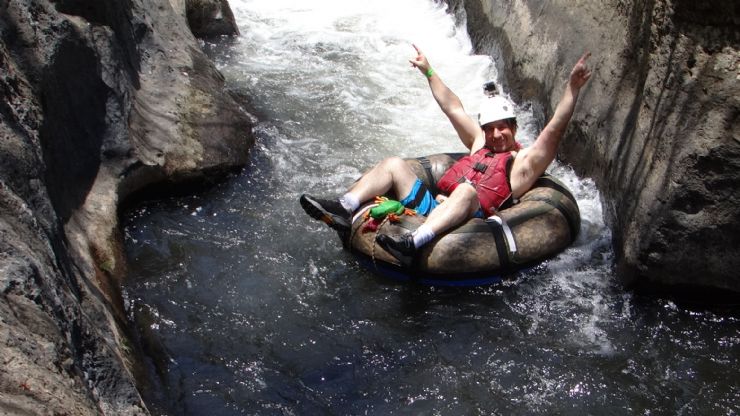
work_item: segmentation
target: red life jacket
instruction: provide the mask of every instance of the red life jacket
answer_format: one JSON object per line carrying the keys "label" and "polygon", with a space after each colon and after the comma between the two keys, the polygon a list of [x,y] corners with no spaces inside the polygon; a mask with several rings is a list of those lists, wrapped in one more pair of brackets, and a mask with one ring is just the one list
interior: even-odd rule
{"label": "red life jacket", "polygon": [[489,149],[484,147],[471,155],[464,156],[448,169],[436,185],[443,193],[450,194],[460,183],[469,182],[475,187],[482,210],[487,217],[494,214],[511,196],[512,192],[508,176],[508,169],[509,163],[513,158],[511,152],[494,153]]}

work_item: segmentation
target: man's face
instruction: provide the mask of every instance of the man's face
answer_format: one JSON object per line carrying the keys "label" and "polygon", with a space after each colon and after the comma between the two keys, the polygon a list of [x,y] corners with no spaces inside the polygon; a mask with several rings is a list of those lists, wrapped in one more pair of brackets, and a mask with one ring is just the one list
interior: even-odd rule
{"label": "man's face", "polygon": [[510,151],[515,149],[515,138],[516,129],[512,127],[509,121],[505,120],[501,120],[489,123],[482,126],[485,135],[486,145],[496,153]]}

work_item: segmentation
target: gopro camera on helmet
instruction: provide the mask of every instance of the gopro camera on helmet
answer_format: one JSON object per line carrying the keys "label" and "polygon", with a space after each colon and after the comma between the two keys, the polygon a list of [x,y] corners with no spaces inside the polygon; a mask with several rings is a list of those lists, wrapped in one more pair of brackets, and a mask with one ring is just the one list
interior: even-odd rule
{"label": "gopro camera on helmet", "polygon": [[483,89],[484,95],[489,96],[487,97],[492,97],[498,94],[498,90],[496,85],[494,81],[489,81],[483,84]]}

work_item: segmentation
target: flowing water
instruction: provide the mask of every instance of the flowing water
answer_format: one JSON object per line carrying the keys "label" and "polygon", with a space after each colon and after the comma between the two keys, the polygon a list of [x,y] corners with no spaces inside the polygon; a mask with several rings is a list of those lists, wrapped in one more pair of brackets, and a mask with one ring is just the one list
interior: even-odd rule
{"label": "flowing water", "polygon": [[[154,412],[181,415],[462,414],[737,414],[740,401],[739,365],[740,325],[733,315],[685,309],[669,301],[640,299],[622,290],[613,271],[609,229],[603,224],[599,193],[591,181],[577,178],[568,167],[554,165],[551,170],[576,194],[584,218],[577,243],[555,258],[518,275],[507,285],[466,289],[414,287],[393,283],[360,267],[327,226],[309,219],[298,205],[299,194],[338,195],[367,168],[387,155],[415,156],[464,149],[430,95],[425,78],[408,64],[415,42],[473,115],[485,81],[498,78],[490,58],[472,54],[469,38],[442,6],[427,0],[321,1],[231,0],[242,34],[237,40],[203,44],[226,77],[231,88],[248,96],[261,121],[253,129],[258,140],[245,169],[225,182],[199,195],[161,200],[138,206],[124,215],[124,230],[131,271],[125,291],[127,308],[145,343],[156,373],[155,382],[145,393]],[[538,129],[524,104],[521,108],[519,140],[530,144]]]}

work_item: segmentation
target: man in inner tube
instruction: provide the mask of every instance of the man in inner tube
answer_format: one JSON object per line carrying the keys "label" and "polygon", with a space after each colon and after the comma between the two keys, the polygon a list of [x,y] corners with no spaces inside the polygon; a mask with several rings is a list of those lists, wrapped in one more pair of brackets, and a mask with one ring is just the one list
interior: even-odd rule
{"label": "man in inner tube", "polygon": [[551,119],[531,146],[523,149],[515,139],[517,127],[513,105],[502,96],[487,97],[481,105],[478,121],[468,116],[460,100],[446,85],[432,68],[424,54],[414,45],[417,55],[409,62],[426,76],[433,96],[455,129],[461,141],[470,151],[469,155],[461,159],[446,172],[438,184],[443,193],[434,198],[404,160],[398,157],[384,159],[366,173],[338,200],[319,199],[305,194],[301,196],[300,203],[309,216],[324,222],[339,232],[343,239],[349,234],[352,214],[362,203],[391,191],[398,196],[406,196],[400,202],[428,218],[414,233],[395,236],[379,234],[377,242],[387,251],[393,255],[405,266],[410,266],[418,249],[441,233],[473,217],[488,217],[512,198],[517,199],[527,192],[555,158],[558,146],[574,111],[580,90],[592,75],[586,63],[591,53],[584,54],[573,67],[563,95]]}

